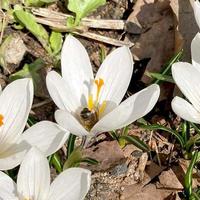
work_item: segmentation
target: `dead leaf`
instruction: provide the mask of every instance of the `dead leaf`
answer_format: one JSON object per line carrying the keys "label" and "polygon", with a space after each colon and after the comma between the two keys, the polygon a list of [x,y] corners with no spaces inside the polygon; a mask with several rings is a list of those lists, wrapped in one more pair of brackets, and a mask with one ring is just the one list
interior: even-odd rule
{"label": "dead leaf", "polygon": [[89,157],[95,159],[99,162],[99,164],[94,166],[89,166],[86,168],[88,168],[93,171],[104,171],[109,169],[124,162],[125,160],[125,158],[122,150],[119,146],[118,142],[116,141],[104,141],[94,146],[93,146],[84,150],[83,153],[84,157]]}

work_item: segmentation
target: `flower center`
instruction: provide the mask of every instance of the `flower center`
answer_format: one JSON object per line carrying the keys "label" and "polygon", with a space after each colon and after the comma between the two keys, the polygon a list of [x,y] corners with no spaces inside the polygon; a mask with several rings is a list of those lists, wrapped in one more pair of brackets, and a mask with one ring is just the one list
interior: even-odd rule
{"label": "flower center", "polygon": [[92,127],[96,124],[99,119],[101,115],[104,111],[106,107],[106,101],[103,101],[103,102],[100,106],[99,101],[99,96],[102,88],[104,84],[104,80],[100,78],[95,80],[94,81],[94,82],[96,86],[96,94],[95,99],[94,99],[92,94],[89,94],[87,105],[87,108],[83,108],[83,109],[80,114],[81,121],[85,128],[89,131],[90,131]]}
{"label": "flower center", "polygon": [[4,117],[1,113],[0,116],[0,127],[4,124],[3,119],[4,121]]}

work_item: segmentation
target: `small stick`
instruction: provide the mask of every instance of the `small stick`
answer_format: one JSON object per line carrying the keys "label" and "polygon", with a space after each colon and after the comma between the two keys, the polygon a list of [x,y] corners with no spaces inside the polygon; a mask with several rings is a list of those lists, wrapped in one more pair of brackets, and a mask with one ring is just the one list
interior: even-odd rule
{"label": "small stick", "polygon": [[[83,18],[81,22],[80,26],[86,26],[89,28],[103,29],[118,30],[124,30],[125,26],[125,20],[115,20],[101,19]],[[38,9],[32,8],[31,10],[33,14],[38,16],[43,17],[52,21],[56,21],[60,23],[65,25],[68,17],[72,17],[74,16],[70,15],[54,11],[50,11],[50,10],[44,8],[40,8]]]}
{"label": "small stick", "polygon": [[82,32],[84,33],[76,32],[72,32],[75,34],[88,38],[96,40],[100,42],[101,42],[109,44],[116,46],[125,46],[132,47],[134,44],[130,42],[122,41],[115,39],[107,37],[97,34],[89,32]]}
{"label": "small stick", "polygon": [[50,99],[48,99],[43,101],[39,103],[37,103],[32,105],[32,109],[34,109],[42,106],[48,104],[52,102],[52,100]]}
{"label": "small stick", "polygon": [[122,41],[115,39],[104,36],[97,34],[89,32],[86,27],[79,27],[75,29],[66,28],[68,27],[59,23],[48,20],[47,20],[43,18],[36,17],[36,21],[39,23],[50,26],[53,30],[54,29],[64,32],[71,32],[77,35],[78,35],[91,39],[108,44],[110,44],[116,46],[124,46],[132,47],[133,45],[133,43],[124,41]]}

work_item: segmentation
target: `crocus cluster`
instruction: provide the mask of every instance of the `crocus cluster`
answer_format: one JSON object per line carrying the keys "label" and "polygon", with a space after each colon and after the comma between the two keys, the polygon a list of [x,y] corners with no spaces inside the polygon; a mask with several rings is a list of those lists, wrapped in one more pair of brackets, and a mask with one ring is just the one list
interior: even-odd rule
{"label": "crocus cluster", "polygon": [[[25,130],[26,123],[32,106],[33,98],[33,85],[32,80],[27,78],[14,81],[8,85],[4,90],[0,90],[0,171],[0,200],[83,200],[87,193],[90,187],[91,177],[91,172],[85,169],[79,168],[71,168],[64,171],[50,184],[50,170],[48,161],[46,157],[54,153],[62,147],[67,140],[70,133],[80,136],[85,136],[90,139],[98,134],[122,128],[130,124],[150,112],[155,105],[159,97],[160,91],[158,84],[153,84],[122,101],[130,83],[133,71],[133,59],[129,48],[124,46],[116,49],[109,54],[105,59],[96,74],[93,73],[92,66],[88,55],[85,48],[77,39],[68,34],[64,42],[61,54],[61,76],[58,72],[50,71],[47,76],[46,81],[47,88],[51,97],[59,109],[55,113],[56,123],[48,121],[42,121]],[[179,97],[175,97],[172,102],[172,108],[176,114],[185,120],[200,124],[200,55],[199,51],[200,47],[200,33],[197,33],[191,44],[192,64],[184,62],[178,62],[172,65],[172,74],[175,81],[178,86],[187,99]],[[20,164],[16,183],[3,171],[12,169]],[[195,0],[194,7],[194,12],[197,23],[200,28],[200,2]]]}
{"label": "crocus cluster", "polygon": [[68,35],[65,40],[61,54],[61,70],[62,76],[58,73],[54,71],[48,73],[46,81],[48,90],[50,95],[59,109],[55,113],[56,123],[48,121],[42,121],[36,124],[24,131],[33,100],[33,85],[32,80],[27,78],[14,81],[7,86],[0,94],[0,170],[8,170],[20,165],[16,184],[5,172],[0,172],[0,199],[5,200],[83,200],[89,189],[91,176],[90,171],[80,168],[74,168],[68,169],[63,172],[50,184],[50,170],[46,157],[54,153],[64,145],[70,133],[80,136],[93,137],[97,134],[122,128],[147,114],[153,108],[157,101],[159,96],[160,90],[158,85],[154,84],[146,88],[121,102],[129,85],[132,76],[133,68],[133,60],[129,49],[126,46],[118,48],[108,55],[94,76],[92,68],[87,51],[80,42],[72,36]]}

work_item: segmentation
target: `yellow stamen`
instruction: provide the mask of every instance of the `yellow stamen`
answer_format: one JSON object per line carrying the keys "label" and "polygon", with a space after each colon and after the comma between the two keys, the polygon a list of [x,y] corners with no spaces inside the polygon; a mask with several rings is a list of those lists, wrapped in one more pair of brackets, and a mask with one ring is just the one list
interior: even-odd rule
{"label": "yellow stamen", "polygon": [[104,102],[100,105],[99,110],[99,115],[100,117],[105,110],[106,108],[106,101],[102,101]]}
{"label": "yellow stamen", "polygon": [[104,84],[104,83],[103,79],[99,78],[99,81],[98,79],[94,81],[96,82],[95,83],[97,87],[96,101],[97,102],[98,102],[99,96],[101,89]]}
{"label": "yellow stamen", "polygon": [[88,109],[91,111],[93,108],[94,107],[93,96],[90,94],[88,98]]}
{"label": "yellow stamen", "polygon": [[0,116],[0,126],[1,126],[5,123],[3,121],[4,117],[1,113]]}

